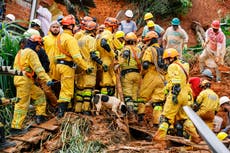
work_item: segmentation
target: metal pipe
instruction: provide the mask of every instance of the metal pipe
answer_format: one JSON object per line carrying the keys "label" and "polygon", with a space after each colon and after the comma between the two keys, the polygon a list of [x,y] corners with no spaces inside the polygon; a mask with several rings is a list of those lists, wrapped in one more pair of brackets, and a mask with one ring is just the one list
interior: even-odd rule
{"label": "metal pipe", "polygon": [[202,137],[206,142],[209,146],[211,150],[215,153],[230,153],[230,152],[225,146],[216,136],[209,128],[204,122],[190,107],[186,106],[183,107],[183,108],[186,113],[193,123],[199,132]]}
{"label": "metal pipe", "polygon": [[[38,1],[36,0],[32,0],[31,9],[30,13],[30,17],[29,22],[30,22],[35,18],[37,5]],[[30,25],[29,23],[29,29],[30,27],[31,23]]]}

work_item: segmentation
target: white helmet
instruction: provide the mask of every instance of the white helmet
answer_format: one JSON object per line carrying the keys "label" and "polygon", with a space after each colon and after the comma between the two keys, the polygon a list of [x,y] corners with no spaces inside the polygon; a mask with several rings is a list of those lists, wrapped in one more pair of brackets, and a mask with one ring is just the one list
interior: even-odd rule
{"label": "white helmet", "polygon": [[15,21],[15,16],[12,14],[7,14],[6,17],[7,18],[11,20],[11,21]]}
{"label": "white helmet", "polygon": [[226,96],[224,96],[220,98],[220,105],[222,105],[222,104],[230,102],[230,99]]}
{"label": "white helmet", "polygon": [[37,25],[41,26],[41,21],[38,19],[33,19],[32,22],[37,24]]}
{"label": "white helmet", "polygon": [[130,18],[134,17],[133,16],[133,12],[130,10],[126,10],[125,15]]}

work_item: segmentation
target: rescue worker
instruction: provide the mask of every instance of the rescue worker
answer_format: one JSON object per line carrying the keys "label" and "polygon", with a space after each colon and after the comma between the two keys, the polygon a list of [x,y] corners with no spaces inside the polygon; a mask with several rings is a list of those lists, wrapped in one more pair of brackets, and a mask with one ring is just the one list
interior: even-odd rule
{"label": "rescue worker", "polygon": [[223,96],[221,97],[220,97],[219,101],[220,107],[216,115],[222,118],[223,119],[220,127],[222,127],[219,129],[223,129],[230,125],[230,120],[229,116],[230,108],[230,100],[227,96]]}
{"label": "rescue worker", "polygon": [[[159,34],[159,38],[158,39],[162,37],[165,31],[160,25],[154,23],[154,31],[158,33]],[[146,23],[147,24],[148,24],[149,21],[152,21],[153,23],[153,14],[149,12],[144,15],[144,20]],[[142,39],[144,39],[147,33],[150,31],[148,26],[149,25],[145,25],[145,26],[142,33]]]}
{"label": "rescue worker", "polygon": [[[49,59],[50,63],[49,67],[50,69],[49,73],[48,74],[51,78],[52,80],[57,81],[58,79],[58,77],[56,71],[56,62],[55,58],[58,47],[56,43],[57,41],[57,36],[59,35],[60,31],[60,25],[58,21],[54,21],[50,24],[49,33],[49,34],[43,38],[44,48]],[[52,106],[55,107],[56,107],[57,103],[57,97],[59,96],[60,88],[60,84],[58,81],[52,88],[54,91],[55,93],[55,97],[53,94],[51,90],[50,89],[44,90],[44,87],[43,89],[44,91],[48,91],[48,93],[46,95],[50,101]]]}
{"label": "rescue worker", "polygon": [[165,34],[163,36],[163,46],[165,49],[170,48],[175,48],[178,52],[180,56],[181,59],[182,57],[182,52],[183,50],[187,50],[188,36],[184,29],[181,28],[180,24],[180,20],[177,18],[173,18],[171,22],[171,26],[167,28]]}
{"label": "rescue worker", "polygon": [[73,97],[74,91],[74,77],[75,73],[74,64],[75,63],[84,71],[89,74],[92,73],[93,68],[85,61],[84,61],[80,52],[80,49],[75,38],[73,36],[73,31],[75,24],[75,19],[73,15],[70,15],[66,16],[62,19],[61,24],[64,32],[57,36],[57,43],[58,49],[55,59],[56,57],[56,71],[61,84],[61,88],[59,97],[58,102],[58,118],[59,118],[63,117],[65,112],[67,111],[67,107]]}
{"label": "rescue worker", "polygon": [[183,121],[183,125],[184,129],[191,137],[191,141],[196,142],[194,143],[199,143],[200,141],[199,135],[197,134],[196,129],[191,121],[185,113],[182,107],[188,105],[188,82],[189,64],[179,60],[179,56],[180,56],[176,49],[172,48],[169,48],[164,51],[163,58],[165,62],[165,63],[169,65],[167,71],[167,84],[165,87],[165,92],[167,93],[163,111],[161,115],[159,128],[158,129],[153,138],[153,141],[158,143],[154,145],[154,148],[163,149],[167,148],[166,140],[166,136],[168,129],[174,129],[173,125],[177,121]]}
{"label": "rescue worker", "polygon": [[[115,18],[111,17],[107,17],[104,22],[106,28],[105,29],[100,35],[100,36],[97,40],[97,49],[100,53],[101,59],[102,60],[104,64],[108,66],[108,70],[106,72],[105,70],[103,71],[102,72],[100,80],[101,93],[104,94],[109,95],[111,96],[115,94],[115,77],[114,70],[112,64],[116,54],[115,52],[115,48],[113,43],[114,42],[113,38],[114,38],[113,32],[114,33],[118,27],[118,20]],[[116,48],[120,48],[122,46],[117,46]],[[119,44],[121,45],[121,43],[117,43]]]}
{"label": "rescue worker", "polygon": [[200,85],[202,89],[201,93],[198,96],[196,100],[196,101],[198,105],[199,106],[197,112],[196,110],[197,115],[199,115],[204,121],[211,130],[213,130],[213,126],[214,124],[213,122],[215,114],[218,111],[219,107],[219,98],[217,94],[211,89],[210,90],[211,84],[211,82],[207,80],[202,80],[201,84]]}
{"label": "rescue worker", "polygon": [[205,33],[205,41],[202,45],[202,46],[204,49],[202,53],[199,58],[200,65],[200,69],[201,73],[203,71],[205,67],[205,63],[207,60],[211,60],[213,62],[209,62],[213,64],[209,65],[206,65],[211,68],[214,68],[216,72],[216,81],[219,82],[221,81],[221,75],[219,70],[218,69],[218,65],[220,64],[224,64],[224,59],[223,61],[226,51],[226,38],[224,34],[221,30],[220,25],[220,21],[216,20],[214,20],[211,25],[211,29],[210,27]]}
{"label": "rescue worker", "polygon": [[48,86],[50,86],[54,84],[51,80],[51,79],[45,72],[45,71],[40,62],[37,53],[34,51],[39,51],[41,47],[42,39],[39,35],[34,35],[30,37],[30,38],[27,42],[25,49],[20,49],[15,58],[14,65],[14,69],[22,71],[25,71],[25,76],[15,76],[14,79],[14,84],[16,88],[17,92],[17,96],[18,98],[19,96],[20,100],[19,102],[15,104],[14,110],[14,114],[11,126],[11,134],[13,135],[22,134],[28,131],[26,130],[28,129],[23,129],[23,123],[25,119],[28,109],[30,102],[30,98],[34,99],[36,101],[34,102],[36,109],[35,107],[36,113],[36,123],[39,124],[45,121],[46,111],[46,100],[44,92],[39,87],[34,84],[34,75],[36,74],[38,78],[39,78],[46,81]]}
{"label": "rescue worker", "polygon": [[76,98],[75,112],[79,113],[83,111],[83,114],[90,115],[91,111],[91,105],[92,93],[95,88],[96,82],[97,63],[99,65],[106,71],[108,70],[108,66],[103,64],[102,60],[100,58],[99,53],[96,49],[96,41],[95,37],[96,37],[97,24],[92,21],[88,21],[90,22],[87,22],[84,28],[85,30],[85,34],[78,41],[79,46],[81,50],[82,58],[93,67],[93,70],[91,74],[88,74],[84,71],[77,75],[76,87],[77,87],[76,95],[75,100]]}
{"label": "rescue worker", "polygon": [[136,33],[137,29],[136,23],[132,20],[133,16],[133,12],[130,10],[126,10],[125,15],[126,19],[121,21],[121,22],[118,28],[119,31],[122,31],[126,34],[130,32],[132,32]]}
{"label": "rescue worker", "polygon": [[135,33],[131,32],[126,34],[125,39],[126,46],[122,49],[121,54],[119,61],[120,66],[121,70],[121,82],[124,98],[124,100],[127,106],[130,119],[133,118],[131,119],[135,118],[130,116],[134,115],[134,111],[137,112],[138,105],[137,107],[138,94],[137,94],[139,86],[139,82],[141,78],[140,74],[141,66],[140,55],[141,51],[136,45],[137,41],[137,37]]}
{"label": "rescue worker", "polygon": [[145,70],[140,88],[140,95],[138,111],[138,122],[143,121],[143,119],[145,111],[145,103],[149,102],[150,100],[152,103],[154,108],[153,109],[153,124],[159,124],[159,119],[165,99],[163,87],[164,89],[164,83],[165,79],[164,76],[164,72],[160,67],[158,61],[160,56],[158,51],[160,48],[160,46],[157,41],[158,36],[156,32],[152,31],[149,31],[146,35],[144,39],[143,39],[145,43],[148,47],[147,48],[144,52],[142,59],[142,68],[144,72]]}
{"label": "rescue worker", "polygon": [[212,75],[212,71],[210,69],[206,69],[202,72],[201,77],[193,77],[189,78],[189,83],[191,86],[193,98],[196,103],[196,99],[198,95],[199,95],[202,90],[201,86],[200,85],[202,81],[202,79],[206,79],[210,81],[215,77]]}
{"label": "rescue worker", "polygon": [[[13,142],[6,141],[5,134],[4,124],[4,120],[1,116],[0,119],[0,150],[3,150],[10,147],[14,147],[16,144],[17,143]],[[1,107],[10,103],[17,103],[19,100],[19,98],[14,97],[16,98],[7,99],[3,97],[1,98],[0,99],[0,105]]]}
{"label": "rescue worker", "polygon": [[83,19],[81,21],[80,26],[80,30],[75,33],[74,36],[75,39],[78,40],[84,35],[85,29],[86,24],[90,21],[93,21],[93,18],[89,16],[87,16],[83,17]]}

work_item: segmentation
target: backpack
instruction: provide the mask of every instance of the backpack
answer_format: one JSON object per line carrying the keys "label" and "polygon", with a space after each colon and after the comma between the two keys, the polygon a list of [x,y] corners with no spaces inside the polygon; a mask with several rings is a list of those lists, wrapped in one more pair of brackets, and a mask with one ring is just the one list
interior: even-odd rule
{"label": "backpack", "polygon": [[167,66],[164,62],[163,57],[164,49],[162,47],[158,47],[154,46],[155,50],[156,48],[157,54],[157,64],[160,69],[166,70],[167,68]]}

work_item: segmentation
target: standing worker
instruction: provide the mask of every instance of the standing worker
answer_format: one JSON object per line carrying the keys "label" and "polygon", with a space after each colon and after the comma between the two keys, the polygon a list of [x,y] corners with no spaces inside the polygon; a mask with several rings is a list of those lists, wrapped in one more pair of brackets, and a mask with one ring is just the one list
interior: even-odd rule
{"label": "standing worker", "polygon": [[220,26],[220,21],[216,20],[214,20],[211,25],[211,28],[208,29],[205,34],[205,41],[202,45],[204,49],[202,53],[199,58],[200,65],[200,69],[201,73],[204,69],[205,67],[205,61],[209,59],[213,61],[213,63],[212,67],[215,69],[216,73],[216,81],[219,82],[221,81],[221,77],[220,73],[218,69],[218,65],[224,63],[223,61],[226,51],[226,38],[223,32],[221,31]]}
{"label": "standing worker", "polygon": [[25,49],[20,49],[15,58],[14,65],[14,69],[22,71],[25,71],[26,76],[15,76],[14,79],[14,84],[16,88],[17,92],[17,96],[18,98],[19,96],[20,100],[19,102],[15,104],[14,110],[14,114],[11,126],[11,134],[13,135],[22,134],[28,131],[26,130],[28,129],[22,129],[23,123],[27,114],[28,109],[30,102],[30,98],[34,99],[35,100],[36,112],[36,123],[39,124],[43,122],[44,122],[44,118],[46,115],[46,100],[45,95],[41,88],[40,88],[34,84],[34,75],[36,74],[39,79],[44,80],[46,81],[48,86],[54,85],[53,84],[50,77],[45,73],[45,71],[40,62],[37,53],[34,51],[39,51],[41,47],[42,39],[39,35],[34,35],[30,37],[30,38],[27,42]]}
{"label": "standing worker", "polygon": [[168,27],[164,35],[163,36],[163,47],[167,49],[168,48],[173,48],[177,50],[180,56],[178,57],[182,58],[182,52],[183,50],[187,50],[188,36],[184,29],[181,28],[180,24],[180,20],[177,18],[173,18],[171,22],[172,26]]}
{"label": "standing worker", "polygon": [[115,94],[115,79],[114,81],[115,75],[114,70],[112,65],[113,63],[114,57],[115,59],[116,54],[114,50],[114,46],[113,41],[114,36],[113,33],[116,32],[116,31],[118,27],[118,20],[115,18],[111,17],[107,17],[104,22],[106,28],[105,29],[100,35],[100,36],[97,40],[97,50],[100,52],[101,60],[104,62],[102,63],[108,66],[108,70],[103,70],[101,76],[100,81],[101,93],[104,94],[109,95],[111,96]]}
{"label": "standing worker", "polygon": [[[153,19],[153,14],[149,12],[147,13],[146,13],[144,17],[144,22],[145,20],[146,24],[143,30],[142,35],[142,39],[144,39],[144,38],[149,31],[152,31],[149,29],[148,22],[151,21],[155,24],[154,25],[154,31],[158,33],[160,38],[162,38],[162,37],[164,33],[165,32],[163,28],[157,24],[154,23]],[[152,23],[149,23],[150,26]]]}
{"label": "standing worker", "polygon": [[58,101],[58,118],[59,118],[63,117],[65,112],[67,111],[67,107],[73,97],[74,91],[74,77],[75,73],[74,64],[75,62],[82,70],[87,71],[85,72],[89,74],[91,73],[93,69],[92,69],[91,65],[87,65],[86,61],[84,61],[80,52],[80,49],[76,40],[73,36],[73,31],[75,24],[75,19],[73,15],[70,15],[66,16],[62,19],[61,24],[64,32],[59,35],[58,34],[57,40],[58,50],[55,58],[57,63],[56,66],[56,71],[58,75],[58,80],[60,80],[61,84],[61,89]]}
{"label": "standing worker", "polygon": [[163,108],[163,106],[165,99],[164,92],[163,87],[164,89],[164,83],[165,79],[164,78],[164,74],[158,62],[160,56],[159,53],[160,46],[157,41],[158,36],[156,32],[152,31],[149,31],[146,35],[144,39],[144,41],[148,47],[147,48],[144,52],[144,54],[141,60],[142,60],[142,67],[145,72],[143,76],[142,83],[140,87],[140,95],[138,111],[138,120],[139,122],[143,121],[145,110],[145,104],[150,100],[153,104],[153,113],[154,123],[152,123],[156,125],[159,124],[159,118]]}
{"label": "standing worker", "polygon": [[121,22],[118,28],[119,31],[122,31],[126,34],[130,32],[132,32],[136,33],[137,29],[136,23],[132,20],[133,16],[133,12],[130,10],[126,10],[125,14],[126,18],[126,20],[121,21]]}
{"label": "standing worker", "polygon": [[141,51],[137,46],[136,48],[137,37],[135,33],[131,32],[127,34],[126,33],[125,40],[126,44],[124,48],[123,48],[121,52],[121,56],[119,61],[121,69],[121,83],[123,91],[124,99],[125,102],[127,106],[130,117],[133,118],[130,116],[134,115],[134,111],[137,111],[137,104],[138,96],[137,91],[138,93],[139,82],[141,78],[140,74],[141,66],[140,55]]}
{"label": "standing worker", "polygon": [[166,102],[165,102],[163,111],[161,115],[159,128],[158,129],[153,138],[153,141],[158,143],[154,145],[154,148],[163,149],[167,148],[166,139],[166,135],[169,128],[174,130],[174,123],[177,121],[183,121],[183,125],[184,129],[191,137],[191,141],[198,143],[201,141],[199,136],[196,131],[196,129],[191,121],[185,113],[182,107],[188,105],[188,94],[189,90],[188,86],[189,86],[188,82],[189,64],[181,61],[179,59],[179,54],[176,49],[172,48],[169,48],[164,51],[163,58],[165,62],[169,65],[167,71],[167,84],[165,88],[167,92]]}
{"label": "standing worker", "polygon": [[108,67],[108,66],[103,64],[102,60],[100,58],[99,53],[96,49],[96,35],[97,25],[94,21],[90,21],[86,23],[85,28],[84,26],[85,31],[84,35],[78,40],[79,46],[81,50],[82,58],[93,67],[93,70],[91,74],[88,74],[84,71],[77,75],[77,79],[76,84],[77,88],[76,95],[76,99],[75,112],[79,113],[83,111],[83,114],[90,115],[91,111],[91,105],[92,93],[95,88],[96,83],[96,79],[97,65],[98,64],[105,70],[103,71],[107,71]]}

